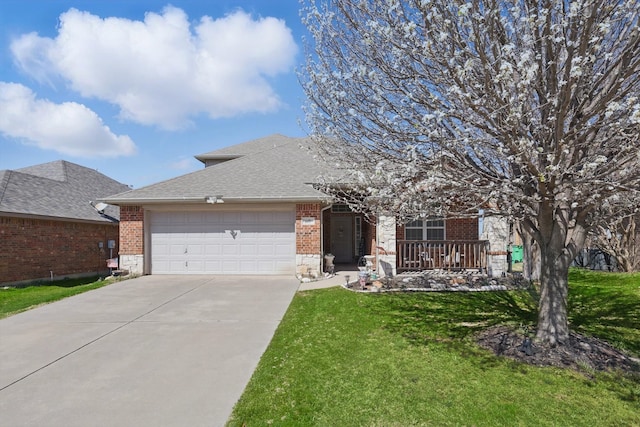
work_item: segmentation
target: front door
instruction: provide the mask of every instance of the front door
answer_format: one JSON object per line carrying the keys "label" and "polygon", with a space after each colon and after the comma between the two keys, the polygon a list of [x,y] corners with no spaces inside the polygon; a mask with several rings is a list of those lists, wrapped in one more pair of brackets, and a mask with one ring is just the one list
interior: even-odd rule
{"label": "front door", "polygon": [[354,254],[354,250],[353,246],[354,242],[353,229],[353,216],[333,216],[331,219],[331,252],[335,257],[334,263],[349,263],[353,262]]}

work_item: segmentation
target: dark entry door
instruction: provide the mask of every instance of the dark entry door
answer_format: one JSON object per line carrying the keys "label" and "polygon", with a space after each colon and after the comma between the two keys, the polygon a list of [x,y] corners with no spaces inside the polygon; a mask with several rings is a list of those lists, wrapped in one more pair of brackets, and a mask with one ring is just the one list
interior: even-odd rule
{"label": "dark entry door", "polygon": [[354,253],[353,218],[350,216],[335,216],[331,218],[331,251],[335,258],[334,262],[341,263],[349,263],[353,262]]}

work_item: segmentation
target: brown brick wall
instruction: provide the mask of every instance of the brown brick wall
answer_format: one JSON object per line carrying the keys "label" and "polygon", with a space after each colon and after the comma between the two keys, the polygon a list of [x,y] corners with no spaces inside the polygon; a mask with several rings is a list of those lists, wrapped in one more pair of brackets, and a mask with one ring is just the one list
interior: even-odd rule
{"label": "brown brick wall", "polygon": [[446,240],[478,240],[478,218],[455,218],[455,219],[446,219]]}
{"label": "brown brick wall", "polygon": [[363,218],[363,236],[365,240],[365,245],[364,249],[365,255],[370,254],[376,254],[376,248],[377,244],[376,237],[376,225],[370,223]]}
{"label": "brown brick wall", "polygon": [[[321,254],[321,213],[322,205],[318,203],[296,204],[296,254]],[[314,225],[302,225],[302,217],[312,217],[316,219]]]}
{"label": "brown brick wall", "polygon": [[[0,217],[0,283],[23,281],[50,277],[52,271],[55,277],[62,277],[74,274],[91,273],[99,274],[106,270],[106,259],[109,258],[108,240],[116,240],[116,247],[112,252],[115,257],[118,252],[118,224],[97,224],[10,217]],[[103,242],[103,249],[99,248],[98,242]]]}
{"label": "brown brick wall", "polygon": [[120,206],[120,249],[119,254],[128,255],[139,255],[144,253],[144,211],[142,207],[138,206]]}

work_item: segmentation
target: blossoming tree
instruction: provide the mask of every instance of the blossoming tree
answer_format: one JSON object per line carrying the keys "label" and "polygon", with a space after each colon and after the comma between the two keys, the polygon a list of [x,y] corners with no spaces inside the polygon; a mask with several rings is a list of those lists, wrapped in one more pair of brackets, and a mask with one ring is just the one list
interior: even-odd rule
{"label": "blossoming tree", "polygon": [[591,230],[606,217],[614,218],[638,205],[640,180],[640,33],[639,28],[640,0],[329,0],[306,0],[301,15],[311,35],[304,72],[299,73],[309,101],[306,107],[307,121],[324,155],[338,166],[351,171],[363,198],[349,201],[406,218],[419,215],[467,215],[483,209],[486,214],[505,215],[520,222],[524,231],[538,244],[540,255],[540,295],[537,340],[553,346],[566,343],[569,333],[567,310],[568,268]]}

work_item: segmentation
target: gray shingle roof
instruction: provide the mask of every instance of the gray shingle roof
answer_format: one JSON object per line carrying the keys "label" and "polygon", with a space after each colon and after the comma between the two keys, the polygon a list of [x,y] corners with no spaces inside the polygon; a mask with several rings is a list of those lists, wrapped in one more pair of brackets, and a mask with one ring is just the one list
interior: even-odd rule
{"label": "gray shingle roof", "polygon": [[210,152],[195,156],[195,158],[202,161],[216,159],[228,159],[242,157],[242,156],[255,154],[267,150],[278,147],[285,144],[289,144],[293,138],[290,138],[280,134],[276,134],[254,140],[215,150]]}
{"label": "gray shingle roof", "polygon": [[311,185],[332,172],[326,163],[314,157],[309,150],[310,140],[306,138],[293,138],[280,135],[273,135],[268,137],[262,138],[197,156],[200,160],[213,159],[228,159],[225,161],[192,173],[107,198],[105,201],[118,204],[165,202],[202,202],[206,196],[223,196],[223,200],[236,202],[247,201],[306,201],[326,199],[326,196]]}
{"label": "gray shingle roof", "polygon": [[112,222],[119,219],[119,208],[115,206],[108,206],[104,211],[105,216],[100,214],[90,205],[90,201],[94,201],[107,196],[125,191],[128,187],[94,170],[72,163],[61,160],[14,170],[6,170],[0,171],[0,214],[16,214],[104,222]]}

